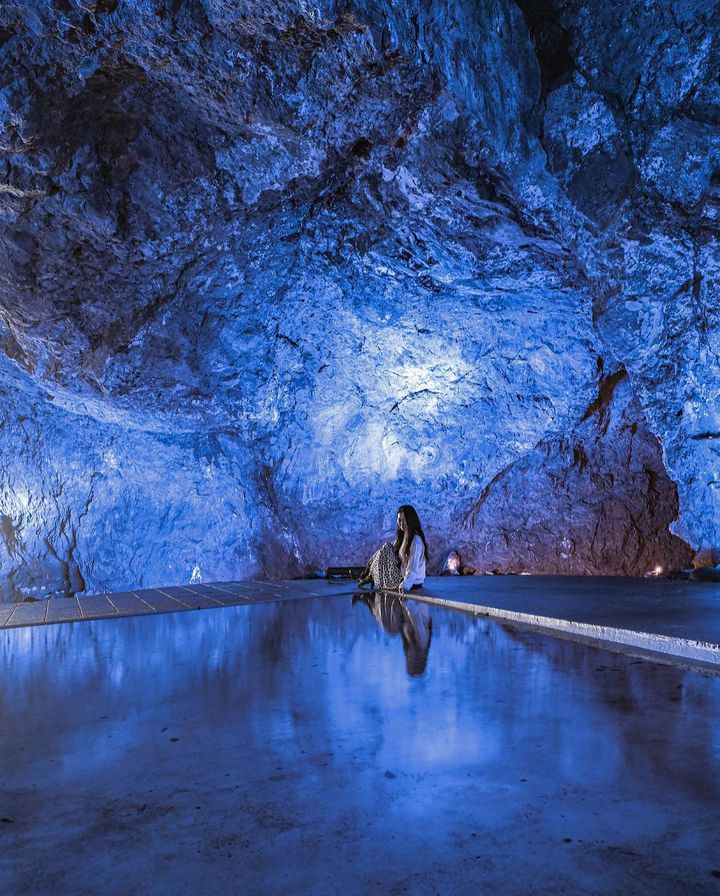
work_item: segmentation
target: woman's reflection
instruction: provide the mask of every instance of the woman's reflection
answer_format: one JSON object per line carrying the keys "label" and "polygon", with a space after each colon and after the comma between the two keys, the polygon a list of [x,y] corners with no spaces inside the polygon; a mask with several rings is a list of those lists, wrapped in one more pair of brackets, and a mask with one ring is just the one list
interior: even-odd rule
{"label": "woman's reflection", "polygon": [[359,592],[353,597],[352,604],[363,603],[386,632],[391,635],[400,634],[405,654],[407,672],[412,676],[422,675],[426,668],[432,633],[432,621],[426,604],[401,600],[393,594],[379,592],[369,593]]}

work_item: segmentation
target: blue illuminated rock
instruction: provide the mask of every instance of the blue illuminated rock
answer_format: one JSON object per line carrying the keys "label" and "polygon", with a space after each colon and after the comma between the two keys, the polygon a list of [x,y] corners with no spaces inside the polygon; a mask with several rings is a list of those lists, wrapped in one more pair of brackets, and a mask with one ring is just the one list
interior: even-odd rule
{"label": "blue illuminated rock", "polygon": [[[289,575],[330,563],[357,562],[393,529],[396,504],[413,501],[425,521],[436,560],[460,541],[480,568],[645,573],[649,561],[682,566],[693,553],[667,531],[680,507],[676,531],[695,549],[717,545],[718,418],[717,311],[720,130],[716,13],[701,2],[394,2],[387,0],[115,2],[8,0],[0,10],[0,318],[2,418],[0,433],[0,564],[5,596],[187,582],[196,566],[205,578]],[[627,370],[603,431],[591,409],[610,371]],[[494,551],[515,507],[523,535]],[[541,513],[519,512],[523,493],[546,502]],[[581,466],[573,453],[580,444],[590,460]]]}
{"label": "blue illuminated rock", "polygon": [[[635,173],[628,188],[615,204],[615,214],[594,237],[593,255],[600,258],[605,282],[595,290],[594,314],[604,350],[625,364],[651,430],[661,441],[666,468],[679,489],[680,517],[673,530],[701,552],[719,545],[720,519],[717,499],[720,375],[717,359],[718,271],[718,174],[720,170],[719,9],[701,2],[670,3],[570,4],[560,16],[573,31],[572,48],[576,67],[591,90],[601,93],[621,124],[622,142]],[[602,186],[602,169],[598,169],[597,180]]]}
{"label": "blue illuminated rock", "polygon": [[610,574],[664,573],[684,565],[688,559],[688,545],[668,530],[666,521],[678,515],[677,489],[663,473],[660,443],[650,433],[623,368],[603,378],[598,396],[575,429],[561,437],[544,441],[496,476],[467,515],[463,532],[458,539],[464,560],[483,572],[546,573],[580,574],[599,568]]}

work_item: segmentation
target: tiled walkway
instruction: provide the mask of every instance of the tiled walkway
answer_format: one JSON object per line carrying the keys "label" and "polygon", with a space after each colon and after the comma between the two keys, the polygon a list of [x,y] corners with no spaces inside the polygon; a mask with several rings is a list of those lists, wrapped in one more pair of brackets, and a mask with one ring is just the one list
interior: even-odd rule
{"label": "tiled walkway", "polygon": [[214,608],[237,605],[347,593],[353,583],[328,583],[324,579],[278,583],[253,581],[247,582],[227,582],[195,585],[173,586],[129,592],[86,596],[0,605],[0,627],[4,628],[126,616]]}

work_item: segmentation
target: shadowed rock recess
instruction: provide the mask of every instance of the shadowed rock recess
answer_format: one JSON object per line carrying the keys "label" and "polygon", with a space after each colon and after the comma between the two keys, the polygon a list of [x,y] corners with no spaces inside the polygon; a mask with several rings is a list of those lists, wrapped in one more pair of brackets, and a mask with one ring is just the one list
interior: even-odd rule
{"label": "shadowed rock recess", "polygon": [[719,202],[720,198],[720,12],[705,0],[521,0],[264,0],[3,0],[0,13],[0,568],[3,599],[187,582],[194,570],[209,579],[295,575],[329,563],[356,562],[392,529],[397,503],[414,502],[426,523],[434,562],[455,545],[481,570],[642,574],[656,565],[678,565],[720,542]]}

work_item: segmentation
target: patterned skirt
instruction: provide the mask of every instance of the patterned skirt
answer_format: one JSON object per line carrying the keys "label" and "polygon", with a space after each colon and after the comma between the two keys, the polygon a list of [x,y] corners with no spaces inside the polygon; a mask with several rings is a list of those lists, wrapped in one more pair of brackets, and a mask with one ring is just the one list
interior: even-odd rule
{"label": "patterned skirt", "polygon": [[374,587],[380,589],[397,590],[403,578],[399,561],[393,545],[389,542],[384,544],[371,558],[368,564],[369,571]]}

